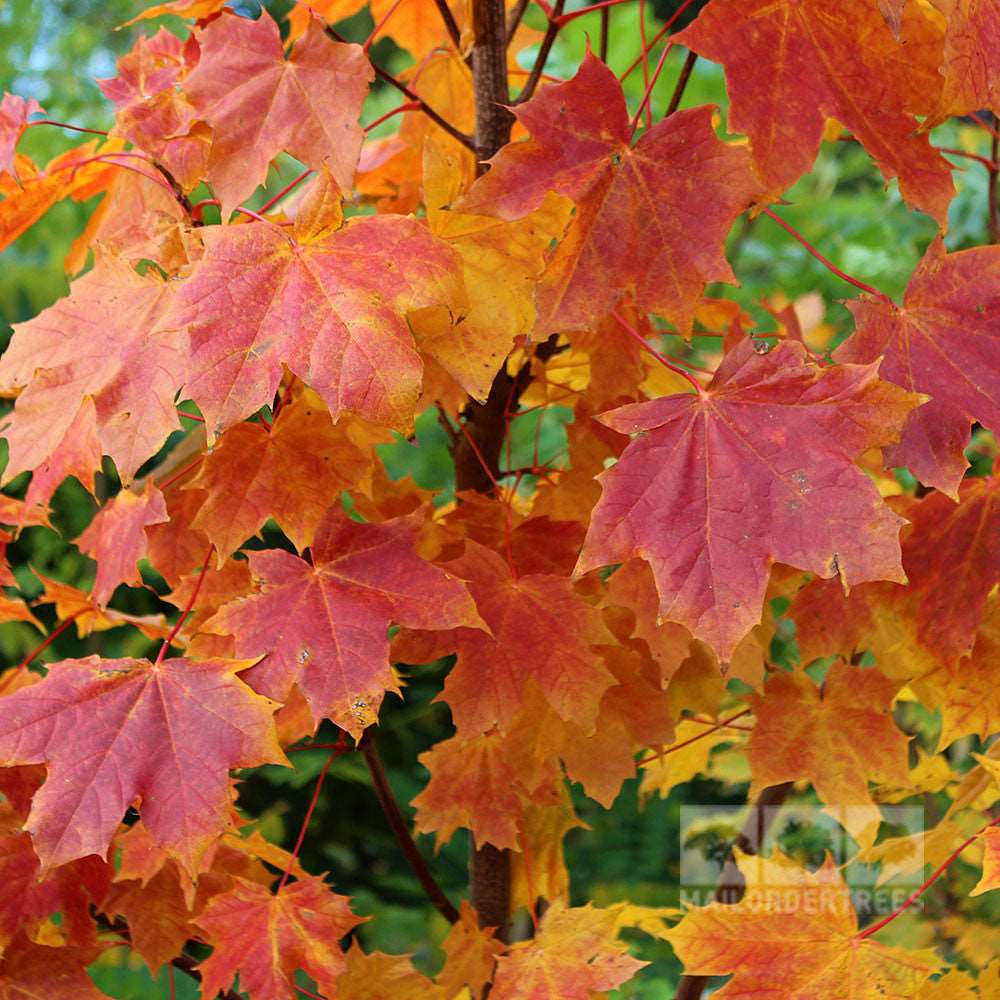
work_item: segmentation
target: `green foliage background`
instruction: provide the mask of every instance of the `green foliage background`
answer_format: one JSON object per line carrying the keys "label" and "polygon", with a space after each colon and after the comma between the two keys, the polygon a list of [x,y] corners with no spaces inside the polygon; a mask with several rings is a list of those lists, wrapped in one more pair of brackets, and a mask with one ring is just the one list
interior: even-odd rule
{"label": "green foliage background", "polygon": [[[367,949],[414,953],[418,964],[431,971],[442,958],[427,940],[441,941],[447,925],[427,904],[385,824],[361,758],[346,754],[334,764],[302,852],[306,869],[328,873],[337,890],[354,896],[357,911],[378,917],[358,930]],[[52,118],[107,129],[113,117],[92,78],[115,75],[114,61],[157,22],[115,31],[141,8],[132,0],[8,0],[0,5],[0,27],[5,59],[0,65],[0,88],[38,99]],[[781,214],[838,265],[898,298],[935,229],[932,221],[904,206],[894,183],[886,189],[863,149],[849,142],[826,143],[814,170],[788,193]],[[680,804],[740,802],[747,786],[698,780],[640,808],[635,780],[628,783],[612,810],[606,812],[574,789],[578,813],[591,829],[573,831],[566,842],[575,902],[609,903],[626,897],[639,904],[674,905],[678,897],[678,816]],[[713,290],[739,302],[755,316],[762,331],[775,329],[775,321],[758,303],[780,290],[791,300],[818,291],[837,339],[850,332],[849,314],[837,300],[854,292],[767,218],[739,222],[730,238],[730,260],[743,285]],[[61,261],[94,205],[63,201],[0,257],[0,333],[5,344],[9,324],[30,318],[68,290]],[[427,778],[416,757],[451,732],[447,707],[433,702],[449,665],[446,661],[429,668],[403,668],[407,699],[388,698],[377,737],[399,801],[408,804]],[[58,530],[28,528],[12,550],[21,591],[31,599],[42,590],[28,566],[66,582],[88,587],[94,567],[71,543],[91,519],[97,506],[74,481],[56,494],[54,522]],[[240,802],[270,838],[291,847],[326,753],[296,753],[294,771],[270,766],[248,776]],[[445,437],[432,413],[419,419],[415,439],[383,447],[383,458],[392,476],[412,475],[422,487],[450,491],[454,477]],[[955,250],[986,240],[986,172],[978,163],[956,160],[959,193],[952,206],[947,245]],[[166,974],[155,985],[141,961],[116,948],[93,969],[102,989],[121,999],[169,997]],[[653,964],[620,994],[648,998],[672,997],[679,969],[667,946],[644,941],[640,954]],[[102,650],[107,655],[146,655],[150,643],[124,629],[81,641],[67,632],[44,655],[48,661]],[[548,67],[557,76],[571,76],[599,27],[593,14],[561,32]],[[466,891],[468,838],[460,834],[435,857],[433,868],[450,897],[457,900]],[[637,52],[638,7],[616,8],[608,62],[620,74]],[[716,103],[724,125],[726,98],[721,69],[700,59],[682,105]],[[81,139],[54,128],[30,129],[20,148],[42,163]],[[6,666],[20,661],[40,638],[29,625],[0,625],[0,653]],[[952,123],[941,128],[936,143],[986,154],[979,129]],[[655,120],[662,116],[686,52],[674,50],[651,102]],[[557,454],[563,446],[565,412],[555,408],[544,415],[542,454]],[[122,587],[114,606],[141,614],[169,608],[148,594]],[[375,58],[394,72],[404,68],[410,58],[387,39],[375,47]],[[799,842],[784,846],[818,862],[825,844],[815,830],[804,830]],[[370,121],[398,103],[391,89],[376,89],[366,112]],[[677,2],[664,1],[647,7],[647,33],[653,35]],[[372,26],[366,12],[340,27],[350,37],[363,40]],[[794,653],[793,636],[781,628],[774,656],[780,664]],[[634,108],[645,89],[640,70],[628,79],[626,93]],[[276,190],[296,164],[279,160],[269,189]],[[524,419],[515,426],[529,453],[534,437],[533,421]],[[196,997],[194,980],[177,973],[177,997]],[[284,544],[277,530],[267,532],[266,544]],[[184,23],[169,17],[160,22],[179,32]],[[289,3],[267,4],[280,19]],[[16,496],[24,482],[14,481],[6,490]],[[103,489],[117,489],[112,469]],[[917,720],[911,726],[933,726],[933,719]],[[430,839],[420,845],[433,857]]]}

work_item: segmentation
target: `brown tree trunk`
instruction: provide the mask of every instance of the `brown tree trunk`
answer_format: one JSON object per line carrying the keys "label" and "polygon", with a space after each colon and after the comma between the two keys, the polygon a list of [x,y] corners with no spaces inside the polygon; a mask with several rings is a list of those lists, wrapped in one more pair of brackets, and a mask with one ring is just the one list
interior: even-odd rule
{"label": "brown tree trunk", "polygon": [[[509,139],[513,117],[505,107],[509,100],[506,59],[506,35],[505,6],[503,0],[473,0],[474,43],[471,56],[476,108],[475,148],[478,161],[477,174],[488,168],[485,164]],[[496,376],[485,404],[471,402],[467,408],[465,429],[454,450],[456,489],[489,492],[498,473],[499,460],[506,427],[505,412],[512,395],[516,391],[515,380],[503,370]],[[486,845],[473,848],[470,863],[470,894],[480,925],[498,928],[498,936],[505,939],[510,917],[510,852]]]}

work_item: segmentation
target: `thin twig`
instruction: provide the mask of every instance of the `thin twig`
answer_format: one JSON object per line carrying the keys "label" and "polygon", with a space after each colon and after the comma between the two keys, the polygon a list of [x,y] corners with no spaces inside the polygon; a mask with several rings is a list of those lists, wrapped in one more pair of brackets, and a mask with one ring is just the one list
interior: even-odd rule
{"label": "thin twig", "polygon": [[375,791],[387,820],[415,876],[432,904],[451,923],[457,923],[460,914],[438,885],[413,840],[406,822],[392,792],[375,743],[369,731],[362,736],[360,747],[371,775]]}
{"label": "thin twig", "polygon": [[509,46],[517,29],[521,22],[530,0],[519,0],[509,16],[506,25],[506,44]]}
{"label": "thin twig", "polygon": [[679,105],[697,59],[699,54],[690,49],[683,65],[664,117],[668,117],[676,111]]}
{"label": "thin twig", "polygon": [[610,24],[611,12],[609,8],[605,8],[601,10],[601,22],[599,49],[599,58],[607,64],[610,30]]}
{"label": "thin twig", "polygon": [[49,119],[39,119],[27,123],[26,128],[45,125],[66,129],[77,132],[98,135],[107,137],[109,133],[106,131],[92,128],[84,127]]}
{"label": "thin twig", "polygon": [[651,754],[635,762],[638,767],[662,758],[706,737],[715,731],[727,727],[736,720],[750,714],[751,709],[745,709],[735,714],[717,722],[707,729],[679,743],[670,746],[659,752]]}
{"label": "thin twig", "polygon": [[[373,70],[378,77],[401,92],[408,98],[418,104],[420,110],[446,132],[470,150],[475,151],[473,138],[455,127],[429,105],[412,89],[372,61]],[[347,39],[338,33],[334,28],[327,26],[325,30],[328,36],[341,43],[346,43]]]}
{"label": "thin twig", "polygon": [[556,0],[552,10],[552,14],[536,60],[522,90],[514,101],[513,105],[518,105],[531,99],[540,81],[551,50],[560,27],[558,19],[562,15],[566,0]]}
{"label": "thin twig", "polygon": [[435,0],[435,4],[438,10],[442,20],[457,51],[461,52],[461,34],[457,24],[446,0]]}

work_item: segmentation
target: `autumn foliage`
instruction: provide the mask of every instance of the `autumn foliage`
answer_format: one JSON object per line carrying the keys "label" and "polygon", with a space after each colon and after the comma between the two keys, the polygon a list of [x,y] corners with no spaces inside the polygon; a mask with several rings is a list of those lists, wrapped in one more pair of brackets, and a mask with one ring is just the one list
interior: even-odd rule
{"label": "autumn foliage", "polygon": [[[968,0],[713,0],[675,4],[659,35],[635,38],[633,71],[648,81],[637,105],[602,56],[624,0],[595,4],[590,47],[569,74],[548,67],[553,42],[581,8],[496,0],[322,0],[253,19],[214,0],[175,0],[142,13],[187,18],[187,34],[143,33],[102,86],[115,126],[40,165],[18,148],[26,129],[57,126],[30,96],[6,95],[0,105],[0,246],[8,246],[64,198],[97,205],[66,261],[69,293],[16,328],[0,360],[4,413],[2,623],[17,623],[23,661],[0,673],[0,997],[105,997],[86,971],[118,950],[200,982],[201,996],[581,1000],[642,981],[646,944],[669,945],[684,970],[676,996],[692,1000],[717,975],[719,998],[963,998],[1000,996],[996,935],[980,897],[1000,887],[1000,693],[1000,467],[992,468],[1000,422],[1000,247],[945,248],[954,167],[934,130],[962,118],[987,145],[962,162],[988,172],[990,234],[999,237],[1000,6]],[[887,185],[939,227],[899,302],[812,251],[841,278],[853,325],[817,341],[776,297],[755,317],[732,300],[727,243],[734,225],[789,228],[781,209],[828,143],[860,144]],[[450,931],[431,931],[437,964],[363,948],[337,871],[305,871],[299,857],[313,810],[288,844],[273,843],[239,794],[251,768],[296,765],[296,753],[314,745],[329,753],[311,800],[337,791],[331,765],[348,754],[363,762],[402,851]],[[579,900],[562,855],[581,794],[611,810],[625,782],[637,778],[641,797],[664,796],[700,776],[746,789],[749,824],[725,851],[717,895],[681,908]],[[428,780],[411,803],[396,803],[379,756],[379,711],[442,658],[449,732],[421,757]],[[84,590],[18,557],[20,538],[52,525],[53,497],[72,477],[100,506],[74,545],[96,565]],[[777,806],[798,801],[829,810],[852,850],[816,865],[764,840]],[[386,473],[384,446],[406,439],[429,411],[446,437],[455,488],[429,489]],[[448,899],[413,832],[447,843],[461,829],[472,840],[468,898]],[[879,912],[857,904],[850,878],[864,864],[879,884],[907,875],[918,886],[904,903]],[[723,66],[728,106],[688,106],[684,86],[709,61]],[[413,63],[398,77],[371,59],[374,38],[390,35]],[[900,803],[921,808],[921,829],[899,831],[881,810]],[[72,629],[91,654],[53,662],[52,645]],[[369,39],[347,40],[341,22],[367,8],[375,27]],[[370,95],[396,92],[400,101],[373,124]],[[557,426],[562,448],[544,458],[539,436]],[[680,75],[664,69],[671,49],[689,52]],[[128,597],[140,590],[157,611],[138,615]]]}

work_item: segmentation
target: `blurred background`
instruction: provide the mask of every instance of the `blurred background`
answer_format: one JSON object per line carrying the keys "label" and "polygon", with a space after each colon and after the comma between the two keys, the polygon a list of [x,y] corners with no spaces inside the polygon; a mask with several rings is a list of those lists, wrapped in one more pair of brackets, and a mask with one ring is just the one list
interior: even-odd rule
{"label": "blurred background", "polygon": [[[426,902],[379,810],[363,760],[347,753],[332,767],[301,855],[307,870],[327,873],[337,891],[353,896],[356,911],[378,917],[357,931],[366,948],[409,954],[428,972],[437,968],[446,923]],[[7,0],[0,4],[0,90],[36,98],[53,119],[106,130],[112,123],[111,109],[93,80],[116,75],[115,63],[140,33],[152,34],[159,24],[184,35],[187,23],[169,16],[116,30],[145,6],[130,0]],[[886,188],[865,152],[852,142],[826,142],[814,170],[788,193],[781,214],[840,267],[898,298],[936,228],[930,219],[905,207],[894,182]],[[678,904],[679,811],[682,804],[742,802],[747,776],[736,772],[681,785],[667,797],[640,802],[637,780],[629,781],[611,810],[604,810],[574,788],[574,802],[584,826],[567,834],[566,847],[574,903],[606,904],[624,899],[653,906]],[[728,252],[741,287],[718,286],[710,292],[737,300],[765,331],[776,329],[774,312],[792,304],[809,343],[816,351],[832,347],[850,331],[849,313],[837,300],[854,293],[769,219],[741,219],[732,232]],[[6,346],[10,324],[30,318],[68,291],[62,260],[93,209],[95,202],[62,201],[0,256],[0,346]],[[417,756],[451,732],[447,707],[433,703],[450,663],[417,669],[403,667],[406,699],[387,697],[377,739],[399,802],[408,803],[427,781]],[[31,600],[42,590],[31,569],[86,590],[95,566],[71,544],[97,510],[93,499],[73,480],[59,490],[54,503],[53,526],[27,528],[10,550],[20,591]],[[326,752],[296,753],[294,770],[274,767],[257,770],[244,783],[240,803],[269,839],[291,848]],[[382,447],[383,458],[392,477],[412,475],[421,487],[450,492],[454,479],[445,438],[433,412],[419,419],[415,439]],[[954,250],[986,241],[986,169],[972,160],[955,159],[958,194],[952,205],[947,245]],[[115,948],[93,971],[100,988],[123,1000],[170,996],[165,973],[155,984],[140,961]],[[151,644],[132,630],[119,629],[80,641],[69,629],[43,655],[49,661],[100,651],[105,655],[147,655]],[[620,996],[672,997],[680,969],[666,945],[643,938],[640,955],[652,963]],[[460,833],[438,853],[429,837],[419,843],[443,887],[455,902],[466,894],[469,839]],[[597,14],[576,19],[559,37],[547,68],[555,76],[571,76],[598,30]],[[639,52],[639,4],[614,8],[609,63],[620,74]],[[720,68],[699,59],[681,106],[716,103],[725,124],[726,96]],[[40,163],[81,142],[81,136],[55,128],[29,129],[19,148]],[[5,667],[18,663],[41,639],[29,624],[0,624],[0,651]],[[785,850],[816,865],[829,845],[827,831],[804,825],[782,843]],[[954,121],[936,130],[935,144],[989,155],[980,128]],[[568,411],[553,407],[542,412],[541,462],[563,450]],[[113,606],[137,614],[169,610],[151,591],[120,587]],[[686,53],[674,50],[652,100],[655,121],[665,109]],[[396,74],[410,64],[409,55],[384,38],[373,49],[375,60]],[[530,420],[518,420],[513,467],[529,464],[536,431]],[[650,38],[678,4],[671,0],[645,4],[643,29]],[[399,96],[377,81],[365,113],[369,122],[397,104]],[[787,622],[780,621],[772,657],[780,664],[795,658],[794,637]],[[373,26],[365,11],[337,27],[345,36],[362,42]],[[294,160],[277,160],[268,186],[271,194],[299,169]],[[641,71],[628,78],[626,94],[635,108],[644,89]],[[197,997],[195,981],[177,973],[177,996]],[[266,5],[279,24],[292,4],[285,1]],[[262,546],[287,544],[276,528],[266,530]],[[934,719],[908,719],[932,738]],[[150,569],[145,576],[151,588],[163,593],[163,581]],[[40,613],[48,630],[57,624],[50,605]],[[238,11],[255,17],[256,4],[235,3]],[[118,488],[110,468],[103,487],[110,494]],[[4,491],[17,496],[24,485],[15,479]],[[373,134],[387,134],[399,125],[391,120]],[[521,57],[529,66],[536,50],[528,48]],[[682,28],[700,5],[677,23]],[[316,739],[336,739],[322,729]],[[907,921],[895,922],[904,935]]]}

